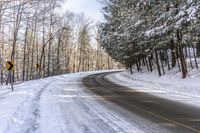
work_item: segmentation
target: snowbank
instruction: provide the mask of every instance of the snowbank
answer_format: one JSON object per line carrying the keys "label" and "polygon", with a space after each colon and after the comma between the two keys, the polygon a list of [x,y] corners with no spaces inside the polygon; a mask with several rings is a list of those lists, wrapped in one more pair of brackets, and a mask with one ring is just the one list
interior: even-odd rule
{"label": "snowbank", "polygon": [[35,123],[36,114],[37,110],[37,100],[44,88],[54,80],[54,78],[49,78],[47,79],[39,80],[26,82],[19,85],[14,86],[14,91],[12,92],[9,86],[5,87],[6,86],[1,86],[0,91],[0,119],[0,129],[2,133],[17,133],[30,132],[34,130],[34,127],[30,127]]}

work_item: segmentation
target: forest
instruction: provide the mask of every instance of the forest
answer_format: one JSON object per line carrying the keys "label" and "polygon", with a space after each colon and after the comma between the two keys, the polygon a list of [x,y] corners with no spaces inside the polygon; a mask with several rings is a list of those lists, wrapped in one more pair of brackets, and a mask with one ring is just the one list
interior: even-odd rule
{"label": "forest", "polygon": [[103,12],[105,20],[100,24],[99,35],[99,40],[102,46],[111,57],[120,62],[130,69],[131,73],[133,68],[134,68],[138,71],[145,69],[151,72],[155,70],[158,72],[159,76],[164,75],[166,72],[178,67],[178,71],[180,71],[183,78],[186,78],[190,70],[194,69],[198,69],[199,65],[200,49],[200,0],[105,0],[102,2],[104,5]]}
{"label": "forest", "polygon": [[[98,26],[95,25],[90,18],[88,18],[83,14],[78,14],[68,11],[62,12],[61,9],[63,0],[0,0],[0,74],[1,84],[7,83],[11,81],[14,82],[18,82],[41,78],[67,73],[97,70],[108,69],[112,69],[118,65],[113,62],[112,58],[102,50],[96,38],[97,38],[96,33],[91,32],[91,29],[97,29]],[[7,61],[12,62],[14,66],[11,71],[7,71],[6,66]]]}

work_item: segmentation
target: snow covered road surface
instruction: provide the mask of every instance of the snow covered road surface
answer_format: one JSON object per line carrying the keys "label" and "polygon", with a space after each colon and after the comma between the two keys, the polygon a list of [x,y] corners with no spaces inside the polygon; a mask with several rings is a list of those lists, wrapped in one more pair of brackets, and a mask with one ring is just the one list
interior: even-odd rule
{"label": "snow covered road surface", "polygon": [[[168,121],[163,121],[153,118],[156,116],[151,116],[143,111],[139,110],[135,107],[130,107],[131,101],[125,101],[128,99],[121,95],[112,93],[113,89],[120,87],[108,81],[102,82],[105,78],[105,73],[101,74],[103,72],[87,72],[85,73],[81,73],[62,75],[44,79],[26,82],[15,86],[15,91],[13,92],[4,88],[0,87],[0,133],[167,133],[180,131],[182,133],[183,129],[178,126],[180,126]],[[126,91],[131,95],[134,93],[128,89],[122,87],[118,89],[123,89],[122,94]],[[196,132],[192,130],[187,130],[184,132]],[[148,105],[149,100],[146,100],[145,105]],[[101,92],[96,93],[97,90]],[[99,80],[101,84],[98,84]]]}
{"label": "snow covered road surface", "polygon": [[[9,91],[4,93],[0,96],[0,133],[91,133],[115,133],[117,132],[140,133],[144,132],[138,127],[134,127],[134,123],[131,123],[115,111],[116,109],[123,110],[126,115],[127,111],[111,103],[107,103],[102,97],[89,92],[85,92],[86,89],[81,82],[82,78],[91,74],[98,73],[96,72],[89,72],[87,73],[83,73],[71,74],[53,77],[40,80],[26,82],[22,84],[14,86],[16,87],[14,92]],[[104,106],[104,103],[108,105],[109,106]],[[107,98],[113,98],[108,96],[107,96]],[[5,87],[2,91],[5,91]]]}

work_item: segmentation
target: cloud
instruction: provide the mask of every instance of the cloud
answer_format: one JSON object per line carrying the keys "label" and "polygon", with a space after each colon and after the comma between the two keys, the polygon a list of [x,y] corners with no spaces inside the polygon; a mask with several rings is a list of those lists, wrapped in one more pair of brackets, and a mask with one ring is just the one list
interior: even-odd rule
{"label": "cloud", "polygon": [[64,4],[64,8],[68,10],[74,11],[75,12],[80,11],[81,7],[82,9],[82,5],[84,5],[85,1],[88,1],[86,0],[67,0]]}
{"label": "cloud", "polygon": [[91,17],[96,20],[101,20],[102,15],[101,15],[100,11],[102,6],[98,1],[94,0],[66,0],[63,6],[63,11],[69,10],[74,12],[77,13],[83,13],[81,12],[86,13],[84,14],[88,17]]}

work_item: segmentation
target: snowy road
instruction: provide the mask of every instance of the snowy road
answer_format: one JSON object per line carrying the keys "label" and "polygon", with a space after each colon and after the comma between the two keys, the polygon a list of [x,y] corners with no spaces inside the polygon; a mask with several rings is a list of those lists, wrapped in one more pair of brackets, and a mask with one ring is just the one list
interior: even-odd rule
{"label": "snowy road", "polygon": [[[99,73],[97,72],[88,72],[84,73],[80,73],[63,75],[39,80],[26,82],[22,84],[15,86],[14,92],[12,92],[8,89],[2,87],[0,91],[2,95],[0,97],[0,133],[142,133],[145,131],[139,126],[134,126],[139,124],[132,123],[128,120],[125,119],[124,115],[127,115],[129,112],[125,110],[118,106],[108,102],[105,98],[109,99],[113,96],[107,96],[105,97],[99,96],[90,91],[83,85],[82,80],[85,77],[89,75]],[[115,110],[120,110],[121,115]],[[140,123],[140,121],[136,119],[136,122]]]}
{"label": "snowy road", "polygon": [[172,132],[181,133],[199,132],[200,123],[199,118],[200,118],[199,109],[176,103],[177,102],[169,101],[144,93],[135,91],[131,89],[117,85],[107,80],[106,75],[110,73],[94,72],[88,72],[84,73],[80,73],[63,75],[39,80],[26,82],[15,86],[15,92],[6,91],[6,88],[0,90],[0,133],[174,133]]}
{"label": "snowy road", "polygon": [[[136,89],[138,88],[133,89],[127,88],[113,83],[106,78],[107,73],[103,73],[105,74],[99,74],[88,76],[89,77],[83,79],[84,84],[93,92],[98,95],[104,97],[108,96],[113,98],[111,98],[107,99],[107,101],[115,104],[127,110],[128,110],[130,115],[126,116],[126,120],[129,119],[134,122],[135,117],[131,120],[131,113],[133,113],[132,115],[137,115],[150,121],[153,123],[157,123],[161,129],[156,130],[159,132],[165,132],[160,130],[163,129],[167,129],[168,131],[167,132],[181,133],[200,132],[200,108],[183,104],[180,103],[172,100],[168,100],[154,96],[145,92],[141,92]],[[151,126],[147,132],[156,132],[152,130],[156,127]],[[144,128],[141,129],[144,129],[148,126],[144,124]],[[119,113],[118,110],[114,111]]]}

